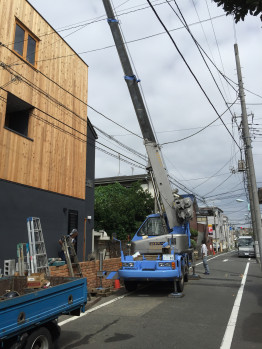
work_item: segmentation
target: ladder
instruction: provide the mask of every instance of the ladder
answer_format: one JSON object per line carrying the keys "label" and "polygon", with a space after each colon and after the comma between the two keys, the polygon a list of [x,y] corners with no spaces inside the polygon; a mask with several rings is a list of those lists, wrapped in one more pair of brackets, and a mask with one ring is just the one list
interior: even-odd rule
{"label": "ladder", "polygon": [[[69,275],[72,277],[79,276],[79,277],[83,277],[81,269],[77,256],[75,249],[70,236],[62,236],[61,240],[62,242],[62,249],[64,252],[69,271]],[[77,271],[75,274],[73,267],[75,267]]]}
{"label": "ladder", "polygon": [[30,262],[29,265],[29,274],[43,272],[48,276],[50,276],[50,272],[48,264],[47,254],[41,226],[40,219],[35,217],[28,217],[27,220],[28,237],[29,243]]}

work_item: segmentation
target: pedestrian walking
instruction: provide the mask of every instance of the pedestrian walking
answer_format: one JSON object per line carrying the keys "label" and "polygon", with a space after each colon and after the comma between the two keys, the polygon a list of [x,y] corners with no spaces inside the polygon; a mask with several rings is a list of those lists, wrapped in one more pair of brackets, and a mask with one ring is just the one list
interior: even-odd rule
{"label": "pedestrian walking", "polygon": [[203,265],[205,270],[204,274],[206,275],[210,275],[209,268],[207,261],[207,247],[205,243],[205,240],[202,240],[201,251],[202,258],[203,262]]}

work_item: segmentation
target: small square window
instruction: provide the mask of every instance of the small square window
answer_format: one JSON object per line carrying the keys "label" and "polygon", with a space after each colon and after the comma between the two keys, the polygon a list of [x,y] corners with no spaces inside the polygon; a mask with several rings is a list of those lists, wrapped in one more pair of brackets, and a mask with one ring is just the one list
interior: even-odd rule
{"label": "small square window", "polygon": [[10,93],[8,93],[6,110],[5,125],[6,128],[24,136],[28,137],[28,127],[31,111],[32,113],[33,107],[33,106],[22,100],[14,95]]}

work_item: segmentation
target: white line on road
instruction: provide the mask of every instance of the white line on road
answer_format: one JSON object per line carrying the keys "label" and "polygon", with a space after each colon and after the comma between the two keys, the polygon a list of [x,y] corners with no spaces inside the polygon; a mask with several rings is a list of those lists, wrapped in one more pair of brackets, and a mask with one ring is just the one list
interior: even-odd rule
{"label": "white line on road", "polygon": [[[213,257],[209,258],[208,257],[208,261],[209,261],[218,257],[222,255],[218,254]],[[223,255],[234,252],[235,251],[228,251],[230,252],[223,253]],[[203,263],[202,261],[196,264],[195,265],[197,266]]]}
{"label": "white line on road", "polygon": [[228,260],[229,259],[225,259],[224,261],[223,259],[223,262],[227,262]]}
{"label": "white line on road", "polygon": [[[58,323],[59,326],[62,326],[70,322],[78,319],[81,317],[88,315],[88,314],[97,310],[101,308],[119,300],[134,292],[130,292],[128,293],[123,295],[115,298],[98,306],[97,306],[86,311],[84,312],[86,313],[81,313],[80,316],[73,316],[65,320]],[[218,257],[220,255],[217,255],[213,257],[208,259],[209,260],[213,259]],[[196,266],[202,264],[202,262],[201,262],[197,264],[196,265]],[[226,252],[229,253],[231,252]]]}
{"label": "white line on road", "polygon": [[79,316],[74,316],[67,319],[63,321],[58,323],[59,326],[62,326],[72,321],[79,319],[79,318],[87,315],[92,312],[93,312],[101,308],[119,300],[123,298],[128,295],[130,295],[130,293],[120,296],[115,298],[98,306],[97,306],[86,311]]}
{"label": "white line on road", "polygon": [[242,281],[236,298],[233,307],[230,318],[229,319],[225,334],[221,344],[220,349],[230,349],[236,324],[241,302],[245,284],[248,271],[250,263],[248,262],[246,266]]}

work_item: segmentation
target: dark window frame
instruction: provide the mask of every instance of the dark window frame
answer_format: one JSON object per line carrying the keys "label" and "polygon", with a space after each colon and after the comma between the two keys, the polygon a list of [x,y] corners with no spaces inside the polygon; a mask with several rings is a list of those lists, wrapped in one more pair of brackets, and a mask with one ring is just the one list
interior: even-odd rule
{"label": "dark window frame", "polygon": [[17,134],[28,139],[33,141],[33,139],[29,137],[29,124],[34,107],[30,104],[9,92],[8,91],[7,100],[5,118],[4,128]]}

